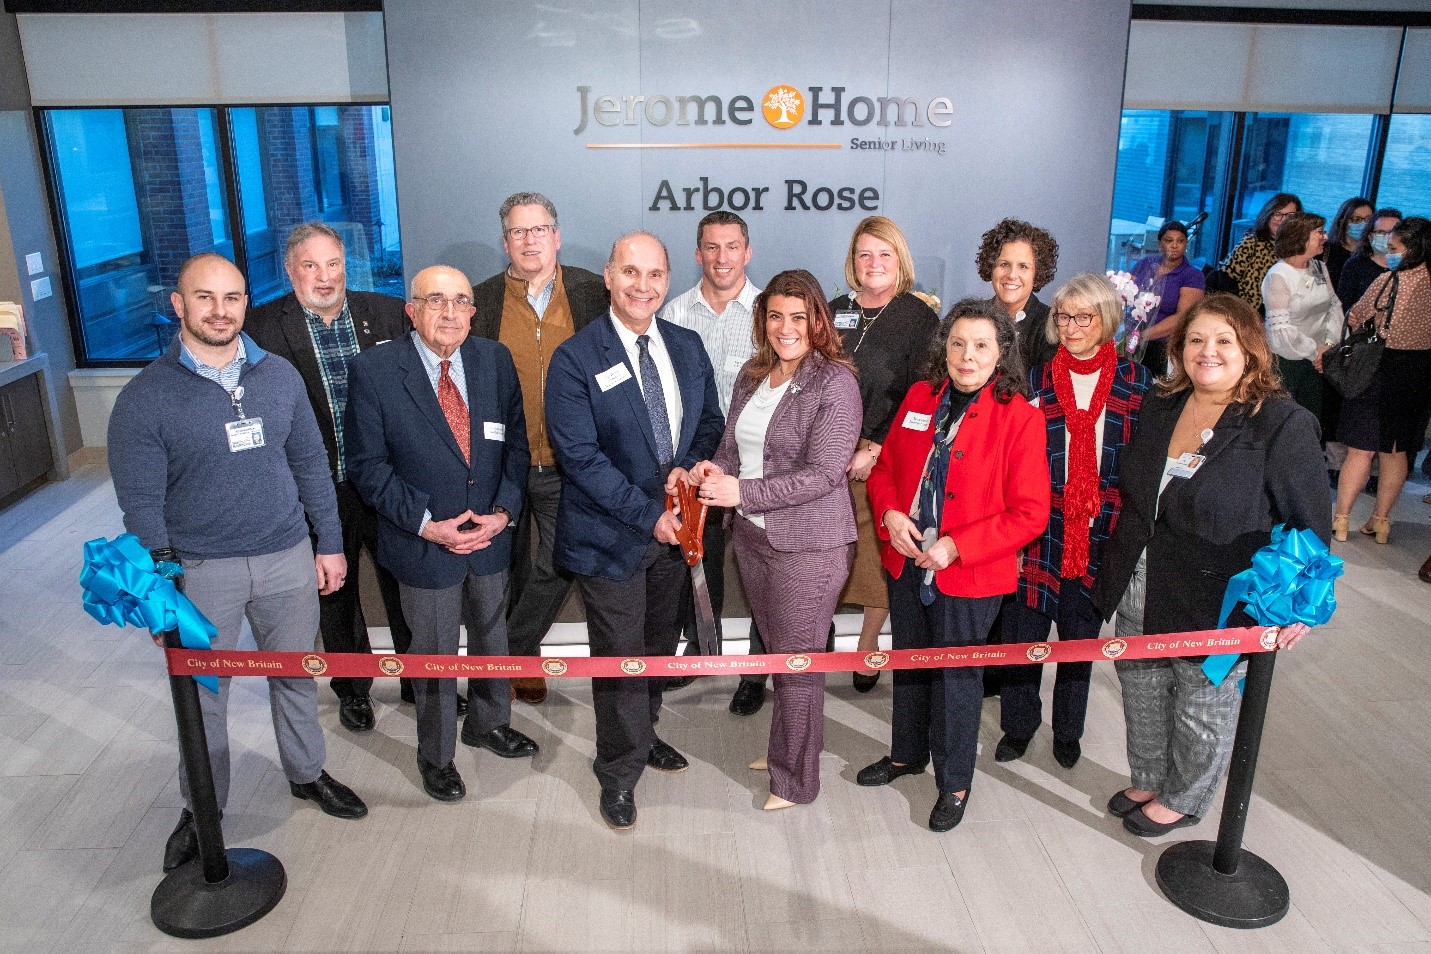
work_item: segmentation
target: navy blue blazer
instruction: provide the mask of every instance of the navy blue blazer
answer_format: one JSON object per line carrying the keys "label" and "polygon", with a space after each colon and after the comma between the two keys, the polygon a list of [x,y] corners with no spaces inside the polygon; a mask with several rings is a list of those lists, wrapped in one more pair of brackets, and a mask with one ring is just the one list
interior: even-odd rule
{"label": "navy blue blazer", "polygon": [[[545,394],[546,426],[563,478],[555,535],[554,561],[573,573],[623,581],[636,572],[665,504],[664,486],[667,475],[657,461],[654,436],[636,374],[608,313],[592,322],[556,348],[548,370]],[[711,364],[698,333],[656,318],[680,388],[683,412],[674,450],[674,465],[687,468],[714,455],[724,428]],[[606,390],[596,381],[597,375],[623,364],[630,377]]]}
{"label": "navy blue blazer", "polygon": [[509,349],[494,341],[468,337],[460,347],[469,405],[471,464],[465,463],[410,334],[360,354],[350,363],[345,428],[349,480],[379,515],[378,561],[402,583],[419,588],[436,589],[457,585],[467,574],[488,575],[509,569],[513,533],[499,533],[488,547],[462,557],[417,535],[427,510],[435,521],[449,519],[467,511],[487,515],[500,505],[515,520],[521,511],[530,459],[520,387]]}

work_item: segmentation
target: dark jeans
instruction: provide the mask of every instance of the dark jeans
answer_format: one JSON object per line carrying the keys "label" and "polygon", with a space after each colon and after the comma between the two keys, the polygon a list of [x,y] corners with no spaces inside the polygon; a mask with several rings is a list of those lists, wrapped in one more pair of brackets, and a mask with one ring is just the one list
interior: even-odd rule
{"label": "dark jeans", "polygon": [[[983,666],[893,671],[892,760],[904,764],[933,762],[938,789],[942,794],[968,790],[972,785],[983,697]],[[952,597],[939,593],[931,606],[924,606],[919,599],[919,582],[924,572],[907,560],[900,579],[888,579],[893,649],[923,649],[985,645],[1003,597]]]}
{"label": "dark jeans", "polygon": [[[554,566],[553,553],[557,510],[560,502],[561,480],[556,466],[534,467],[529,468],[526,491],[526,502],[517,523],[511,570],[508,620],[510,653],[515,656],[539,656],[541,643],[563,605],[572,584],[572,577]],[[534,529],[537,536],[536,552],[532,548],[532,536]]]}
{"label": "dark jeans", "polygon": [[[579,575],[577,581],[586,609],[591,655],[600,656],[672,655],[679,637],[678,612],[688,596],[689,574],[678,547],[650,540],[643,561],[631,578],[618,581]],[[596,722],[597,749],[593,769],[603,789],[632,790],[641,777],[653,742],[666,679],[659,677],[607,677],[591,679]]]}
{"label": "dark jeans", "polygon": [[[387,614],[395,648],[400,653],[406,653],[413,637],[402,612],[398,584],[393,575],[376,562],[378,518],[376,511],[366,505],[347,481],[336,484],[337,503],[343,535],[343,547],[348,569],[344,584],[334,593],[320,597],[320,631],[325,652],[371,654],[372,649],[360,601],[358,564],[360,552],[365,548],[372,559],[380,595]],[[340,699],[369,694],[372,679],[365,677],[336,677],[330,680],[330,687]]]}
{"label": "dark jeans", "polygon": [[[1040,688],[1044,665],[1002,666],[1001,699],[1001,729],[1017,739],[1029,739],[1035,734],[1042,720]],[[1052,721],[1055,740],[1065,742],[1078,741],[1083,735],[1092,668],[1092,662],[1067,662],[1057,664]],[[1098,636],[1102,621],[1077,580],[1062,579],[1057,615],[1058,638],[1062,641],[1088,639]],[[1016,599],[1003,613],[1010,624],[1005,631],[1005,642],[1042,642],[1047,640],[1055,621]]]}
{"label": "dark jeans", "polygon": [[[724,569],[728,532],[723,525],[728,508],[713,507],[708,510],[703,536],[704,562],[707,582],[718,640],[723,640],[723,626],[722,621],[725,587]],[[682,655],[701,655],[695,623],[696,614],[693,592],[683,607],[680,620],[682,634],[687,642]],[[763,654],[767,652],[753,613],[750,623],[750,642],[748,652],[753,655]],[[745,674],[741,680],[765,684],[767,674]]]}

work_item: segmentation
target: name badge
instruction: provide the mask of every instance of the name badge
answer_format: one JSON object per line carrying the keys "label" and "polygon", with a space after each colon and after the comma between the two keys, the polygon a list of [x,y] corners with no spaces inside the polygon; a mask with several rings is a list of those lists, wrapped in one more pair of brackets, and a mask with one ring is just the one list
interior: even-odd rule
{"label": "name badge", "polygon": [[727,372],[739,372],[743,367],[745,363],[745,359],[737,355],[729,355],[726,357],[724,370]]}
{"label": "name badge", "polygon": [[483,422],[483,433],[484,439],[499,441],[505,441],[505,424],[498,422]]}
{"label": "name badge", "polygon": [[852,310],[842,310],[836,312],[834,318],[834,324],[837,330],[852,330],[858,328],[861,318],[861,312]]}
{"label": "name badge", "polygon": [[225,424],[230,452],[235,452],[264,447],[265,441],[262,418],[247,418],[241,420],[229,422]]}
{"label": "name badge", "polygon": [[619,384],[633,378],[625,363],[619,363],[596,375],[595,379],[602,392],[608,391]]}
{"label": "name badge", "polygon": [[1174,477],[1181,478],[1189,478],[1194,475],[1206,459],[1204,455],[1189,453],[1183,453],[1169,469],[1169,474]]}
{"label": "name badge", "polygon": [[902,423],[902,427],[917,431],[922,431],[927,430],[930,426],[932,418],[931,414],[908,411]]}

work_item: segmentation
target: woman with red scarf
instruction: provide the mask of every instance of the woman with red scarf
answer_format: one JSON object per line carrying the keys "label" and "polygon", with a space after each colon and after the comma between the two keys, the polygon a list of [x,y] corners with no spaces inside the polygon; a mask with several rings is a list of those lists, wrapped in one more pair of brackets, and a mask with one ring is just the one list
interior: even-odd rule
{"label": "woman with red scarf", "polygon": [[[1120,506],[1118,462],[1136,427],[1139,410],[1152,379],[1146,368],[1116,354],[1113,338],[1123,314],[1114,288],[1101,276],[1085,273],[1068,280],[1054,295],[1047,325],[1048,338],[1059,343],[1054,359],[1029,371],[1030,401],[1042,410],[1047,427],[1047,451],[1052,481],[1051,515],[1046,529],[1027,547],[1014,603],[1007,610],[1005,641],[1043,642],[1056,621],[1060,640],[1096,638],[1102,622],[1089,597]],[[1041,665],[1006,667],[1002,672],[1001,724],[1004,734],[996,749],[995,761],[1006,762],[1022,757],[1041,722]],[[1072,768],[1080,758],[1092,664],[1087,662],[1058,663],[1053,702],[1053,756],[1064,768]]]}

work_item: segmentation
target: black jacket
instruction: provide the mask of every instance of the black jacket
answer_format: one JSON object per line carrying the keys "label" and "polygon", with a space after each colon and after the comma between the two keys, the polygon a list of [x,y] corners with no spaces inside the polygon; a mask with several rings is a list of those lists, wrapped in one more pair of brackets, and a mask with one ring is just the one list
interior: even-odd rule
{"label": "black jacket", "polygon": [[[328,453],[330,468],[336,479],[337,467],[337,448],[335,426],[314,348],[302,307],[291,293],[252,310],[245,320],[244,329],[264,350],[284,358],[296,367],[302,378]],[[360,351],[366,351],[380,343],[403,337],[412,327],[400,299],[378,293],[350,290],[346,292],[348,305]]]}
{"label": "black jacket", "polygon": [[[594,319],[606,314],[609,308],[609,294],[602,276],[574,266],[559,265],[560,277],[573,318],[574,331],[579,331]],[[505,272],[499,272],[474,288],[475,313],[470,334],[494,340],[499,340],[501,315],[506,293]]]}
{"label": "black jacket", "polygon": [[[1310,529],[1325,542],[1330,540],[1331,506],[1316,417],[1286,396],[1270,397],[1254,415],[1249,405],[1234,404],[1224,412],[1204,453],[1207,458],[1192,478],[1172,478],[1158,504],[1158,488],[1175,424],[1192,391],[1165,397],[1150,393],[1142,405],[1138,429],[1120,464],[1122,509],[1093,592],[1094,604],[1106,620],[1117,608],[1145,546],[1147,551],[1144,633],[1154,634],[1215,628],[1229,577],[1249,567],[1254,553],[1268,543],[1273,525]],[[1244,616],[1240,625],[1252,625]]]}

